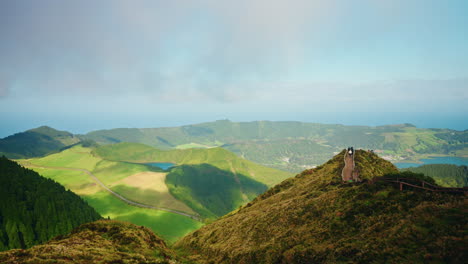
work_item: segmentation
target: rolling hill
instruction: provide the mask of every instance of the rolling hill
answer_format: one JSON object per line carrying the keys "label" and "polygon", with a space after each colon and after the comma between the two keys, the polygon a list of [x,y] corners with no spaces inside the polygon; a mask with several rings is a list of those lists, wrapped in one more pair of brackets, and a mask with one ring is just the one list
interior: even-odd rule
{"label": "rolling hill", "polygon": [[266,185],[271,186],[293,175],[287,172],[281,171],[266,167],[244,159],[240,158],[233,153],[222,148],[194,149],[159,150],[146,145],[133,143],[118,143],[101,146],[93,151],[94,154],[108,160],[140,163],[161,162],[168,162],[182,165],[208,164],[223,170],[231,172],[235,174],[241,174]]}
{"label": "rolling hill", "polygon": [[171,162],[179,165],[172,169],[167,176],[165,181],[172,195],[182,201],[204,218],[216,218],[229,212],[248,202],[258,195],[262,193],[269,187],[293,175],[289,173],[265,167],[238,157],[234,154],[222,148],[198,149],[158,150],[142,144],[134,143],[118,143],[99,147],[93,152],[98,156],[108,160],[145,163],[156,162]]}
{"label": "rolling hill", "polygon": [[15,248],[28,248],[34,245],[47,241],[51,238],[58,235],[67,234],[73,228],[84,223],[93,221],[102,218],[99,214],[77,195],[66,189],[55,181],[42,177],[37,173],[33,171],[22,167],[16,163],[4,157],[0,157],[0,251]]}
{"label": "rolling hill", "polygon": [[141,143],[161,149],[169,149],[191,147],[212,147],[221,146],[239,155],[262,165],[293,172],[299,172],[306,168],[321,164],[330,158],[344,147],[349,146],[366,149],[374,149],[389,159],[398,160],[415,160],[430,154],[468,156],[468,131],[457,131],[445,129],[427,129],[417,128],[410,124],[379,126],[375,127],[363,126],[350,126],[312,123],[259,121],[251,122],[231,122],[227,120],[178,127],[162,128],[122,128],[94,131],[82,136],[103,144],[108,144],[122,142],[130,142]]}
{"label": "rolling hill", "polygon": [[59,236],[44,244],[36,246],[26,250],[12,250],[4,252],[0,252],[0,263],[33,263],[37,264],[56,263],[80,263],[84,264],[95,263],[122,263],[137,264],[180,263],[175,256],[174,252],[167,247],[165,242],[160,238],[154,235],[149,229],[124,222],[104,220],[94,222],[82,225],[74,229],[70,234]]}
{"label": "rolling hill", "polygon": [[267,186],[254,180],[247,176],[229,171],[223,170],[208,164],[202,164],[198,165],[183,165],[173,168],[167,176],[166,183],[173,195],[188,205],[204,218],[210,218],[215,219],[234,210],[250,201],[260,194],[267,190]]}
{"label": "rolling hill", "polygon": [[431,263],[463,263],[466,259],[466,213],[467,209],[465,196],[411,189],[401,191],[390,183],[379,181],[373,182],[374,177],[399,173],[393,165],[374,154],[358,150],[356,154],[355,161],[364,183],[341,183],[341,173],[344,163],[342,152],[321,166],[304,172],[275,186],[243,207],[188,235],[175,244],[176,248],[191,256],[191,259],[200,263]]}
{"label": "rolling hill", "polygon": [[4,155],[9,158],[23,158],[38,157],[57,152],[80,141],[80,139],[69,132],[56,130],[47,126],[44,126],[29,130],[0,139],[0,155]]}
{"label": "rolling hill", "polygon": [[[103,216],[118,220],[126,221],[151,228],[156,233],[171,243],[187,233],[200,227],[202,223],[183,215],[170,212],[170,210],[188,214],[196,214],[193,210],[182,202],[172,196],[164,183],[165,174],[161,175],[161,171],[145,165],[135,164],[105,160],[92,154],[93,149],[77,145],[61,152],[43,157],[18,161],[40,173],[45,177],[55,180],[79,195],[85,200]],[[160,210],[132,206],[102,187],[91,175],[93,175],[111,190],[131,201],[159,208]],[[165,211],[161,209],[170,209]]]}

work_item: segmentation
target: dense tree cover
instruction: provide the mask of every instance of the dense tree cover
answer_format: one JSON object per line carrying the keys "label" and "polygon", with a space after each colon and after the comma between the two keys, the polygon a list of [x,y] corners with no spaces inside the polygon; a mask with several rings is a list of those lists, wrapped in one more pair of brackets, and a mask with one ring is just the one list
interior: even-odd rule
{"label": "dense tree cover", "polygon": [[267,186],[241,174],[237,174],[217,168],[208,164],[201,164],[199,165],[184,165],[173,168],[166,178],[166,183],[172,195],[182,201],[205,218],[216,218],[229,212],[248,202],[266,190]]}
{"label": "dense tree cover", "polygon": [[416,173],[421,173],[434,179],[437,184],[441,186],[448,187],[463,187],[468,186],[468,166],[459,166],[448,164],[429,164],[427,165],[422,165],[422,166],[403,169],[403,171],[410,171]]}
{"label": "dense tree cover", "polygon": [[44,178],[32,170],[26,169],[16,163],[4,157],[0,157],[0,251],[15,248],[28,248],[36,244],[44,242],[57,235],[67,233],[75,227],[83,223],[92,221],[102,218],[98,213],[78,196],[52,180]]}
{"label": "dense tree cover", "polygon": [[38,128],[15,134],[2,139],[0,139],[0,153],[10,158],[21,158],[43,156],[60,150],[68,146],[79,142],[79,139],[69,132],[56,130],[47,126],[43,126]]}

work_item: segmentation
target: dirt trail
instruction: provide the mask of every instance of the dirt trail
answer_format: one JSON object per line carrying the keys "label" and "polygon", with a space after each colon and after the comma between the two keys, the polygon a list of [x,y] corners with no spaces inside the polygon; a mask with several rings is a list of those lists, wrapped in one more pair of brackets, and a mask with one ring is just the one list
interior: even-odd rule
{"label": "dirt trail", "polygon": [[355,167],[354,158],[354,153],[351,155],[350,155],[347,150],[344,156],[345,165],[342,171],[342,180],[345,181],[349,181],[353,179],[353,172]]}
{"label": "dirt trail", "polygon": [[165,211],[177,214],[191,218],[198,221],[201,221],[201,218],[198,216],[175,210],[166,208],[157,207],[136,202],[128,199],[110,189],[93,174],[89,171],[85,169],[78,168],[62,167],[46,166],[40,165],[36,165],[29,163],[23,163],[24,166],[31,167],[50,169],[68,170],[84,172],[88,175],[97,183],[104,189],[116,197],[128,204],[131,205],[144,208],[159,210]]}

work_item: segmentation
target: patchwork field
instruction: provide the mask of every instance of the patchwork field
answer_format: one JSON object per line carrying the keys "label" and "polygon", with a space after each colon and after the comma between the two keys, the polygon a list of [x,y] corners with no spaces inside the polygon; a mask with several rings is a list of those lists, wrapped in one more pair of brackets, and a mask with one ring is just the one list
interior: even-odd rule
{"label": "patchwork field", "polygon": [[98,147],[93,153],[108,160],[144,163],[153,162],[168,162],[175,163],[179,165],[188,165],[209,164],[222,170],[229,171],[235,174],[241,174],[268,186],[272,186],[294,175],[284,171],[278,170],[263,166],[237,156],[233,153],[223,148],[198,149],[200,148],[191,149],[160,150],[143,144],[133,143],[118,143],[116,144],[106,145]]}
{"label": "patchwork field", "polygon": [[189,232],[199,228],[203,224],[188,217],[164,211],[137,207],[129,205],[105,190],[87,174],[81,171],[68,170],[65,168],[79,168],[89,170],[107,186],[116,192],[131,200],[155,206],[168,208],[189,213],[194,213],[191,209],[171,195],[164,184],[165,174],[151,171],[151,168],[143,165],[119,162],[107,161],[92,155],[90,149],[77,146],[59,153],[42,158],[25,160],[20,160],[20,162],[41,174],[42,176],[53,179],[81,196],[104,217],[130,222],[148,227],[171,243]]}
{"label": "patchwork field", "polygon": [[112,189],[118,193],[126,197],[134,197],[134,200],[141,203],[164,208],[168,208],[192,214],[196,214],[192,209],[180,201],[176,199],[171,195],[167,186],[165,183],[167,173],[157,172],[141,172],[125,178],[113,184]]}

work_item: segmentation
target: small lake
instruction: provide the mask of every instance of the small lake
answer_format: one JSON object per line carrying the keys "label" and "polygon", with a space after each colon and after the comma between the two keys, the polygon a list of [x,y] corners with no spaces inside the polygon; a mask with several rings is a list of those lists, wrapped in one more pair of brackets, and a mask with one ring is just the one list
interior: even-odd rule
{"label": "small lake", "polygon": [[167,170],[175,165],[174,163],[165,163],[158,162],[154,163],[146,163],[146,165],[147,165],[160,168],[164,170]]}
{"label": "small lake", "polygon": [[427,159],[423,159],[419,160],[423,163],[394,163],[398,168],[402,168],[417,167],[422,165],[431,164],[451,164],[459,166],[462,165],[467,165],[468,167],[468,158],[464,157],[435,157]]}

